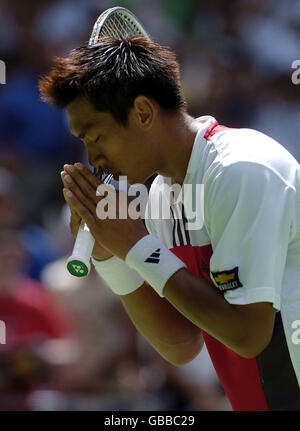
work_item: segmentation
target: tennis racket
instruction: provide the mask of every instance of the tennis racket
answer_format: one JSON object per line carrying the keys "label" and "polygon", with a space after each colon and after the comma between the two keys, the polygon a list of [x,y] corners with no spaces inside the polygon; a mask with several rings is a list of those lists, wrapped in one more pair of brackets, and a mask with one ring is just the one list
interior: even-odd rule
{"label": "tennis racket", "polygon": [[[150,37],[140,22],[133,13],[126,9],[121,7],[115,7],[106,10],[99,16],[93,28],[91,36],[89,41],[89,45],[92,46],[96,44],[101,36],[109,36],[117,38],[124,38],[139,35],[143,36],[150,40]],[[83,220],[80,225],[74,245],[72,254],[67,261],[67,269],[73,276],[82,277],[89,275],[91,265],[90,262],[91,256],[95,241],[88,227]],[[108,183],[113,179],[112,175],[106,175],[101,168],[93,171],[104,183]]]}

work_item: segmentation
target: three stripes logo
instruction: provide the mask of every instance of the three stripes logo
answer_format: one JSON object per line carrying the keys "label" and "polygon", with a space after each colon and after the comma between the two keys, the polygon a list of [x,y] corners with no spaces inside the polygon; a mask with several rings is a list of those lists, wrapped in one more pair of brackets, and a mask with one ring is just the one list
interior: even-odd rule
{"label": "three stripes logo", "polygon": [[149,256],[145,261],[147,263],[153,263],[158,264],[160,261],[160,248],[159,248]]}

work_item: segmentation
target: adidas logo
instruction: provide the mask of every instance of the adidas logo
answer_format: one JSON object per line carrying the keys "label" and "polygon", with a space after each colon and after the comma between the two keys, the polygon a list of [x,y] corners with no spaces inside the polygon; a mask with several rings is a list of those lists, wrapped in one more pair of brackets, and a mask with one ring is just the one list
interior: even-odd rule
{"label": "adidas logo", "polygon": [[145,261],[147,263],[154,263],[158,264],[160,260],[160,248],[159,248],[149,256]]}

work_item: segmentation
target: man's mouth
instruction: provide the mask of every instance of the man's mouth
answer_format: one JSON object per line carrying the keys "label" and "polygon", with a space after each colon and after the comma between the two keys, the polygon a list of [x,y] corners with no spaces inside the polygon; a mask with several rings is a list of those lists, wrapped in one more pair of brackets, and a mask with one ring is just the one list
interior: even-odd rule
{"label": "man's mouth", "polygon": [[113,176],[114,180],[119,181],[119,178],[121,174],[119,173],[114,173]]}

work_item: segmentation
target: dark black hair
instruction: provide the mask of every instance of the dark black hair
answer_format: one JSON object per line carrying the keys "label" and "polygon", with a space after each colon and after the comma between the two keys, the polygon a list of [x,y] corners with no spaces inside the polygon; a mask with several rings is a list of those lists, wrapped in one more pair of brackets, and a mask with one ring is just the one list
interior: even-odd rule
{"label": "dark black hair", "polygon": [[179,66],[173,51],[156,43],[152,42],[141,36],[135,36],[124,40],[108,37],[101,38],[97,44],[93,46],[86,45],[73,50],[64,58],[55,58],[53,67],[49,74],[42,77],[39,82],[39,87],[43,100],[59,108],[64,108],[78,96],[86,96],[97,111],[111,113],[116,121],[124,125],[127,125],[128,115],[135,99],[139,95],[147,96],[157,102],[162,109],[173,112],[185,108],[186,103],[181,88]]}

